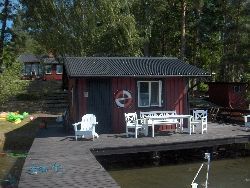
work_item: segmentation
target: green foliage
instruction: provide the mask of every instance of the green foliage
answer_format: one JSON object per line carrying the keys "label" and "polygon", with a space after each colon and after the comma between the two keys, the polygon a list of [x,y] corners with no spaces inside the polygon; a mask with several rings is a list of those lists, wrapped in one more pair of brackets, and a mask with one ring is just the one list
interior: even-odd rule
{"label": "green foliage", "polygon": [[52,51],[55,55],[64,54],[79,56],[87,55],[88,56],[98,55],[107,56],[115,56],[119,55],[128,56],[140,55],[140,39],[136,30],[134,17],[129,13],[129,5],[120,0],[90,1],[69,1],[65,0],[59,1],[47,1],[41,0],[34,2],[33,1],[21,0],[26,11],[25,17],[26,23],[30,33],[41,44],[46,47],[47,51]]}
{"label": "green foliage", "polygon": [[[85,1],[77,0],[73,1],[63,0],[39,0],[35,1],[25,0],[20,0],[23,8],[18,13],[20,17],[19,21],[21,28],[25,28],[25,33],[22,33],[22,29],[16,27],[15,31],[19,38],[15,41],[21,48],[25,41],[27,48],[39,50],[38,45],[42,46],[56,55],[89,56],[139,56],[143,54],[146,56],[173,56],[183,58],[186,62],[211,72],[216,73],[215,81],[244,81],[248,79],[248,67],[250,52],[250,31],[249,33],[250,3],[246,0],[238,1],[222,0],[224,1],[210,0],[199,0],[195,1],[189,0],[171,0],[167,1],[163,0],[133,0],[129,1],[117,0],[105,0]],[[31,35],[33,40],[26,39]],[[186,9],[183,8],[185,3]]]}
{"label": "green foliage", "polygon": [[208,90],[208,85],[203,82],[201,82],[198,86],[198,91],[203,92],[207,92]]}
{"label": "green foliage", "polygon": [[16,99],[22,101],[33,101],[41,99],[40,93],[20,93],[16,95]]}
{"label": "green foliage", "polygon": [[3,62],[5,67],[4,71],[0,75],[0,93],[1,91],[0,98],[0,104],[6,102],[18,93],[22,92],[26,85],[25,82],[24,82],[20,80],[20,76],[21,64],[15,60],[15,59],[11,53],[6,50],[5,49]]}

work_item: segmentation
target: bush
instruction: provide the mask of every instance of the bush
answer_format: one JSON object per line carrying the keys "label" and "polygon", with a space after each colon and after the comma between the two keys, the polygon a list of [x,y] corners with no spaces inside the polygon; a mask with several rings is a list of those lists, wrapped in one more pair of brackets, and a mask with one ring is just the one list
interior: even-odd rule
{"label": "bush", "polygon": [[35,93],[19,93],[21,94],[17,94],[16,99],[22,101],[39,100],[41,97],[40,98],[39,94]]}
{"label": "bush", "polygon": [[207,92],[208,90],[208,85],[202,82],[198,85],[198,91],[203,92]]}
{"label": "bush", "polygon": [[0,98],[0,104],[7,102],[10,99],[17,94],[22,92],[26,86],[27,84],[26,82],[22,82],[20,79],[20,75],[21,65],[19,62],[15,61],[13,62],[8,64],[8,65],[0,75],[0,93],[1,91]]}

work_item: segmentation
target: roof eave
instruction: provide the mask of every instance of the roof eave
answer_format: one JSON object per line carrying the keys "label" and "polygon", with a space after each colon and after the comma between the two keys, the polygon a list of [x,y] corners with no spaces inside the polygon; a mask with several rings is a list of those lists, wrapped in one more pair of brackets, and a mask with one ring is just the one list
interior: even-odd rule
{"label": "roof eave", "polygon": [[70,78],[76,78],[83,77],[81,78],[88,77],[86,78],[92,77],[90,78],[95,77],[125,77],[142,78],[146,78],[144,77],[152,78],[156,78],[173,77],[190,77],[188,78],[195,77],[211,77],[211,75],[69,75]]}

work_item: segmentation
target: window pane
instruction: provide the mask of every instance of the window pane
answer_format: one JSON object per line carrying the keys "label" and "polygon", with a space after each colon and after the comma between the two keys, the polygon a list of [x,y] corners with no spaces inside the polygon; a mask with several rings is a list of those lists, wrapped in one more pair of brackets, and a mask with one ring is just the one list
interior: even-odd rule
{"label": "window pane", "polygon": [[42,75],[43,69],[41,64],[39,64],[39,73],[37,74]]}
{"label": "window pane", "polygon": [[148,106],[149,104],[149,83],[147,82],[140,82],[139,85],[139,92],[140,90],[139,97],[139,106]]}
{"label": "window pane", "polygon": [[151,105],[154,106],[158,106],[159,104],[159,82],[151,82]]}
{"label": "window pane", "polygon": [[46,65],[45,68],[45,74],[51,74],[51,65]]}
{"label": "window pane", "polygon": [[38,64],[32,64],[31,71],[32,75],[37,75],[38,73]]}
{"label": "window pane", "polygon": [[31,75],[31,64],[26,64],[25,67],[25,75]]}
{"label": "window pane", "polygon": [[56,74],[62,74],[63,73],[63,69],[62,65],[56,65]]}

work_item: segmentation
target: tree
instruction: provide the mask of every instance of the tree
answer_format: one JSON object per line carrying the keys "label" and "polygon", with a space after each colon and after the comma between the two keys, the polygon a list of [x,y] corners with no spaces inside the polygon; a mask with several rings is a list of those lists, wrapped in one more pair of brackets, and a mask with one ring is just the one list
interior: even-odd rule
{"label": "tree", "polygon": [[26,14],[24,18],[27,24],[27,29],[37,41],[55,54],[83,56],[85,55],[92,56],[90,55],[100,54],[105,56],[110,55],[140,55],[140,50],[139,45],[140,41],[135,26],[135,21],[129,10],[129,4],[121,0],[91,1],[82,1],[78,0],[74,1],[70,1],[64,0],[60,1],[52,0],[53,1],[45,0],[35,1],[21,0]]}
{"label": "tree", "polygon": [[3,6],[1,14],[1,25],[0,42],[0,69],[2,66],[2,61],[3,63],[2,57],[3,53],[4,43],[5,35],[7,31],[6,24],[7,26],[7,21],[9,17],[10,11],[10,2],[9,0],[5,0],[4,3],[1,3],[0,6]]}

